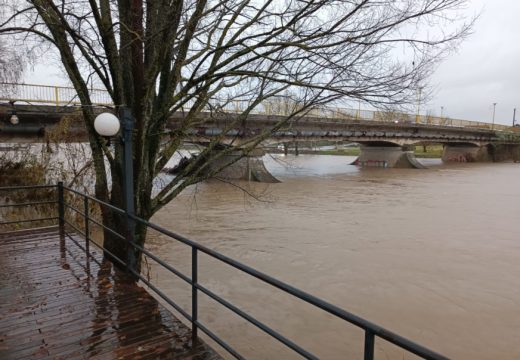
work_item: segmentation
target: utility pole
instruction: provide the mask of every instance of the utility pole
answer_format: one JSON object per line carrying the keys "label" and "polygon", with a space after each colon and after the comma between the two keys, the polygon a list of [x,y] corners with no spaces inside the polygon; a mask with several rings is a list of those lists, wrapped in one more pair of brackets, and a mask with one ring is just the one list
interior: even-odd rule
{"label": "utility pole", "polygon": [[443,118],[444,108],[444,106],[441,106],[441,116],[440,114],[441,120]]}
{"label": "utility pole", "polygon": [[493,111],[492,126],[492,130],[494,130],[495,116],[495,112],[497,103],[495,103],[497,102],[493,103]]}
{"label": "utility pole", "polygon": [[513,115],[513,120],[512,124],[513,128],[515,126],[516,116],[516,108],[514,108]]}

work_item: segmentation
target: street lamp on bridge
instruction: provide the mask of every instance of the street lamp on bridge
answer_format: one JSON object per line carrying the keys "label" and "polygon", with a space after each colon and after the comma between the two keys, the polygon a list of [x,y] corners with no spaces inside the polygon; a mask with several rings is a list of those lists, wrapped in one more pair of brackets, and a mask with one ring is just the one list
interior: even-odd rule
{"label": "street lamp on bridge", "polygon": [[17,125],[19,123],[19,119],[17,115],[15,114],[17,113],[13,113],[10,118],[10,123],[13,125]]}

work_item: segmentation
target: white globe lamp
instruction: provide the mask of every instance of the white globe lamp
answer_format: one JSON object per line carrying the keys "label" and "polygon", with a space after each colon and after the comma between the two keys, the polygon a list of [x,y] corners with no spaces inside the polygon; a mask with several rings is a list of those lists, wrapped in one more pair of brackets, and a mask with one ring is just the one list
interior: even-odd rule
{"label": "white globe lamp", "polygon": [[12,125],[16,125],[19,124],[19,119],[17,115],[15,114],[17,113],[13,113],[10,118],[10,122]]}
{"label": "white globe lamp", "polygon": [[118,132],[120,128],[120,122],[118,118],[114,114],[110,113],[100,113],[95,119],[94,123],[94,127],[97,133],[102,136],[106,137],[110,137],[115,136]]}

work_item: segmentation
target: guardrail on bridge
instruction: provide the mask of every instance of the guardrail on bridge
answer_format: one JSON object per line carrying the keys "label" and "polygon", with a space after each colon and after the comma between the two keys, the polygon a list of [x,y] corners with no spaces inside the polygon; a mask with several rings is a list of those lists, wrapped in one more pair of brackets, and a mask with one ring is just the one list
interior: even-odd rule
{"label": "guardrail on bridge", "polygon": [[[441,126],[448,126],[492,130],[509,130],[509,126],[475,121],[452,119],[447,117],[427,116],[397,112],[366,110],[337,107],[324,106],[310,110],[306,116],[318,117],[341,120],[364,120],[382,122],[399,122],[414,123]],[[74,88],[62,86],[39,85],[33,84],[0,83],[0,101],[17,101],[38,104],[43,104],[59,106],[67,106],[82,105]],[[268,100],[258,105],[251,113],[262,115],[288,115],[293,105],[278,101]],[[211,108],[230,113],[239,113],[243,111],[249,106],[249,102],[240,100],[220,101],[214,99],[210,101]],[[90,93],[92,105],[107,106],[114,105],[109,92],[103,89],[91,88]],[[192,103],[188,102],[184,108],[189,109]]]}

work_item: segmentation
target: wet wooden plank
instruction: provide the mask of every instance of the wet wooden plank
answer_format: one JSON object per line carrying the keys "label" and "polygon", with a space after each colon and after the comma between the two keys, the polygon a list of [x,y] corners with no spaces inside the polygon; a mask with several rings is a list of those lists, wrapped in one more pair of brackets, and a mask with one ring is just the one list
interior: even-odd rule
{"label": "wet wooden plank", "polygon": [[[132,282],[126,273],[114,267],[110,262],[103,260],[98,250],[93,258],[87,259],[86,254],[67,237],[60,238],[57,227],[51,227],[0,234],[0,359],[7,359],[188,359],[215,360],[221,358],[203,343],[191,347],[191,331],[170,313],[145,290]],[[85,241],[78,237],[77,241],[81,244]]]}

